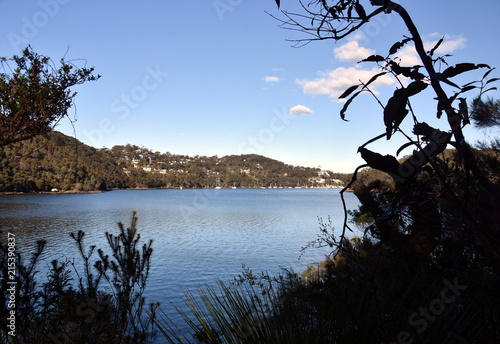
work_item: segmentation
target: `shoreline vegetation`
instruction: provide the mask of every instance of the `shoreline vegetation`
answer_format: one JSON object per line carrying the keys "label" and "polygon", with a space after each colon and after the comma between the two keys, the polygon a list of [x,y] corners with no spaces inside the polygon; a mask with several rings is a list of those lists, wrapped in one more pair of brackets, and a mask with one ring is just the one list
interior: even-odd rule
{"label": "shoreline vegetation", "polygon": [[97,190],[87,191],[67,190],[64,190],[60,191],[36,191],[16,192],[0,192],[0,196],[3,195],[14,195],[33,194],[84,194],[99,193],[103,193],[112,191],[114,190]]}
{"label": "shoreline vegetation", "polygon": [[[37,194],[86,194],[103,193],[121,190],[180,190],[184,189],[189,190],[206,190],[212,188],[178,188],[170,187],[156,188],[138,187],[136,188],[124,188],[118,189],[96,190],[83,191],[77,190],[68,190],[46,191],[38,191],[0,192],[0,196],[3,195],[14,195]],[[341,189],[343,186],[328,186],[324,187],[283,187],[279,188],[269,187],[242,187],[236,189]],[[232,187],[222,187],[219,189],[235,189]],[[352,190],[348,189],[347,192],[352,192]]]}
{"label": "shoreline vegetation", "polygon": [[115,189],[172,189],[181,188],[192,189],[215,188],[266,188],[329,187],[342,186],[348,183],[352,175],[347,173],[337,173],[319,168],[294,166],[256,154],[222,156],[189,156],[156,152],[146,148],[128,144],[107,148],[97,149],[84,144],[72,137],[54,131],[44,136],[39,136],[22,142],[0,147],[0,192],[51,192],[55,190],[62,192],[76,192],[105,191]]}
{"label": "shoreline vegetation", "polygon": [[[259,155],[253,154],[218,157],[196,156],[192,157],[167,153],[154,152],[146,148],[133,145],[115,146],[111,148],[98,149],[88,146],[69,136],[54,131],[49,134],[0,148],[0,195],[25,194],[32,193],[55,194],[99,193],[115,190],[174,189],[247,188],[277,188],[340,188],[350,183],[353,173],[340,173],[314,168],[288,165],[282,162]],[[357,179],[367,183],[377,180],[389,185],[394,184],[389,175],[375,169],[367,167],[357,172]],[[484,147],[477,152],[486,159],[498,161],[498,152]],[[448,149],[443,152],[443,160],[454,160],[454,150]]]}
{"label": "shoreline vegetation", "polygon": [[[5,292],[0,295],[0,314],[11,314],[9,318],[2,316],[0,320],[0,338],[5,342],[18,344],[33,343],[152,343],[155,338],[155,332],[153,328],[154,314],[159,303],[146,303],[144,292],[149,275],[153,241],[142,242],[136,226],[137,218],[133,212],[130,226],[126,228],[122,223],[118,223],[118,234],[113,231],[104,233],[108,243],[107,254],[102,251],[102,247],[89,246],[85,241],[85,233],[81,231],[69,233],[80,253],[72,259],[51,260],[44,279],[38,270],[43,261],[47,263],[52,258],[43,256],[49,243],[40,239],[29,256],[16,253],[15,233],[8,232],[10,240],[6,243],[0,241],[0,284]],[[81,261],[83,266],[79,268],[74,264],[74,259]]]}

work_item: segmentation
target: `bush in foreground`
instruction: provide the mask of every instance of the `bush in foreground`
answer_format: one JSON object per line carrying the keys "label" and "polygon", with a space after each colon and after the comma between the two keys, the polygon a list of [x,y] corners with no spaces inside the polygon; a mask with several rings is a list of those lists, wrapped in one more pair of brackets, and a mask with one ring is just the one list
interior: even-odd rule
{"label": "bush in foreground", "polygon": [[[143,295],[148,277],[152,250],[152,241],[139,246],[140,236],[137,231],[137,218],[134,212],[130,227],[126,228],[120,222],[118,235],[105,233],[113,257],[111,257],[94,246],[87,247],[84,243],[85,232],[71,233],[80,253],[79,263],[83,266],[83,271],[78,270],[74,261],[63,261],[53,260],[44,283],[39,283],[37,266],[45,247],[45,242],[40,241],[36,250],[26,262],[20,254],[16,255],[15,264],[15,308],[11,308],[8,293],[2,293],[0,301],[0,334],[3,342],[24,344],[33,343],[152,343],[155,337],[152,320],[155,316],[157,304],[149,304],[150,317],[144,317],[145,299]],[[0,283],[3,291],[10,289],[8,265],[9,252],[7,245],[0,245]],[[8,319],[11,310],[15,310],[15,332],[9,334]],[[76,276],[72,278],[72,268]],[[98,257],[94,258],[96,251]]]}

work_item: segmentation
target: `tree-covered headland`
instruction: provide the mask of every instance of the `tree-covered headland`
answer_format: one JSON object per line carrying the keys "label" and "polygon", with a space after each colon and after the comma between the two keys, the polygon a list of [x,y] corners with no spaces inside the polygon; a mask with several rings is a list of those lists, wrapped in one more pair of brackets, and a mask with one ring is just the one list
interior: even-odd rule
{"label": "tree-covered headland", "polygon": [[0,148],[0,192],[35,192],[56,190],[65,191],[91,191],[127,188],[212,188],[216,186],[253,188],[262,187],[312,187],[343,186],[350,178],[349,174],[336,173],[315,168],[294,166],[256,154],[223,156],[192,156],[155,152],[146,148],[128,144],[115,146],[110,149],[97,149],[86,145],[73,138],[53,130],[44,136],[40,136],[5,146]]}

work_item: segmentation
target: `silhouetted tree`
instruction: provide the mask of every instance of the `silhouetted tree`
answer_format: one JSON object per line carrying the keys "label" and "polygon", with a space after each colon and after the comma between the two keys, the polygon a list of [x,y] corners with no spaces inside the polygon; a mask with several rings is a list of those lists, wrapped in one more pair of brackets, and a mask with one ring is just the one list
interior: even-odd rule
{"label": "silhouetted tree", "polygon": [[[408,12],[399,4],[389,0],[362,1],[358,0],[315,0],[302,5],[303,13],[292,13],[282,11],[286,19],[280,19],[282,27],[308,34],[308,38],[295,40],[298,46],[314,41],[330,39],[341,40],[356,32],[376,16],[397,14],[403,21],[410,34],[391,46],[387,55],[370,55],[360,62],[377,64],[380,71],[369,80],[350,87],[338,98],[347,99],[339,114],[345,121],[348,108],[360,93],[368,92],[375,96],[370,85],[381,76],[392,76],[400,86],[387,101],[376,100],[381,104],[386,132],[365,142],[358,150],[369,166],[389,174],[394,181],[399,200],[397,207],[391,210],[395,216],[388,216],[387,204],[372,201],[371,189],[360,184],[362,180],[352,181],[354,192],[363,204],[366,211],[374,215],[376,224],[372,229],[378,228],[372,233],[408,234],[403,237],[408,240],[417,230],[428,231],[429,225],[437,230],[425,234],[432,237],[440,232],[440,227],[444,225],[443,207],[435,193],[419,186],[423,173],[432,173],[441,183],[441,187],[451,191],[455,186],[447,168],[439,162],[438,156],[450,145],[457,150],[459,157],[455,161],[466,175],[474,178],[482,196],[488,199],[489,216],[487,226],[490,231],[485,242],[494,246],[496,251],[500,253],[500,190],[481,166],[475,154],[465,139],[463,128],[470,123],[466,95],[475,90],[481,96],[494,88],[490,84],[499,79],[488,76],[495,69],[485,64],[463,63],[449,65],[446,60],[447,56],[439,56],[435,53],[443,41],[444,36],[429,51],[425,48],[419,32]],[[440,119],[444,113],[448,123],[446,130],[435,129],[421,121],[411,106],[411,97],[429,88],[433,90],[437,109],[436,116]],[[389,139],[398,132],[405,136],[408,142],[398,149],[396,155],[408,147],[414,147],[414,152],[399,163],[394,156],[388,155],[383,156],[369,150],[366,146],[384,137]],[[459,196],[455,195],[448,200],[469,217],[471,229],[481,231],[485,223],[472,221],[478,210],[470,205],[471,194],[465,192]],[[498,106],[491,101],[483,102],[478,99],[472,112],[472,118],[484,118],[483,123],[496,123],[495,111],[490,111]],[[412,43],[422,64],[407,66],[396,55],[400,49]],[[485,70],[480,79],[459,86],[451,80],[455,77],[474,70]],[[413,136],[402,131],[398,126],[410,116],[414,123]],[[448,94],[442,87],[442,82],[452,86],[455,90]],[[446,64],[447,68],[440,72],[435,68],[436,64]],[[407,214],[406,220],[396,214],[400,211]],[[494,115],[480,115],[486,111]],[[415,198],[421,203],[415,204]],[[440,211],[431,211],[434,207]]]}
{"label": "silhouetted tree", "polygon": [[[3,71],[0,71],[0,147],[49,132],[67,113],[68,109],[72,106],[76,93],[71,90],[73,86],[96,80],[101,76],[92,75],[94,68],[78,68],[72,62],[61,59],[60,66],[56,68],[53,62],[50,58],[35,53],[31,47],[27,47],[20,56],[9,58],[2,57],[0,62]],[[12,62],[15,66],[11,66]]]}
{"label": "silhouetted tree", "polygon": [[471,110],[471,114],[470,116],[476,126],[482,128],[498,126],[500,125],[500,100],[495,100],[491,98],[487,98],[486,100],[482,100],[481,98],[477,97],[472,101]]}

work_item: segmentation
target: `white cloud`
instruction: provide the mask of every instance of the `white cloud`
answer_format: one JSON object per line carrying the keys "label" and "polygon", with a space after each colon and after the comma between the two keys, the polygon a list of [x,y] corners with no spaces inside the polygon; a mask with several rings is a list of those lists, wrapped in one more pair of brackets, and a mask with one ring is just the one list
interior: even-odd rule
{"label": "white cloud", "polygon": [[366,40],[366,37],[364,33],[360,31],[357,31],[348,37],[348,40],[351,41],[361,41]]}
{"label": "white cloud", "polygon": [[267,76],[263,78],[265,82],[279,82],[280,80],[280,78],[276,76]]}
{"label": "white cloud", "polygon": [[313,113],[313,111],[307,107],[302,105],[296,105],[290,109],[290,114],[299,115],[304,115]]}
{"label": "white cloud", "polygon": [[[319,77],[313,80],[307,79],[297,79],[296,83],[301,85],[305,94],[315,95],[318,94],[327,95],[333,98],[337,98],[348,88],[361,82],[366,82],[374,75],[381,71],[376,67],[369,69],[362,69],[369,64],[357,64],[356,67],[340,67],[330,71],[320,72]],[[374,50],[360,46],[358,42],[364,39],[359,35],[334,50],[334,54],[337,60],[348,62],[356,62],[376,53]],[[439,54],[448,54],[453,52],[458,49],[463,49],[466,44],[466,38],[462,35],[445,35],[445,39],[436,51]],[[413,44],[408,43],[395,54],[401,61],[401,66],[406,66],[421,65],[422,63],[415,51]],[[376,94],[381,86],[394,84],[395,80],[390,75],[383,75],[370,85],[370,90]],[[424,43],[426,50],[431,50],[443,35],[435,33],[428,36]]]}
{"label": "white cloud", "polygon": [[409,66],[422,65],[422,63],[413,45],[409,45],[404,47],[399,51],[398,51],[396,55],[400,60],[400,65],[403,66]]}
{"label": "white cloud", "polygon": [[[462,35],[444,35],[444,40],[435,52],[435,54],[439,54],[439,55],[452,53],[457,50],[465,48],[467,39]],[[415,50],[414,45],[407,45],[399,51],[399,52],[395,55],[401,59],[401,65],[406,66],[421,65],[422,63]],[[424,41],[424,46],[426,51],[430,51],[443,36],[443,35],[435,33],[429,36],[438,38],[436,39],[431,39]]]}
{"label": "white cloud", "polygon": [[[465,49],[467,40],[463,35],[444,35],[444,40],[443,41],[436,51],[436,53],[441,54],[448,54],[460,49]],[[438,41],[443,35],[437,33],[433,33],[430,37],[438,37],[438,39],[424,42],[424,45],[427,51],[428,50],[432,49]]]}
{"label": "white cloud", "polygon": [[[313,80],[303,80],[297,79],[296,83],[302,86],[305,94],[321,94],[336,98],[344,92],[349,87],[360,83],[360,79],[363,82],[367,82],[371,77],[380,71],[376,67],[369,70],[358,69],[353,67],[346,68],[341,67],[334,70],[322,73],[320,77]],[[376,88],[383,85],[390,85],[395,82],[390,76],[385,75],[380,77],[369,86],[373,93],[377,93]]]}
{"label": "white cloud", "polygon": [[365,47],[360,47],[357,41],[354,40],[346,43],[339,47],[334,49],[334,53],[336,58],[342,61],[352,62],[356,62],[361,60],[371,55],[375,54],[375,50],[364,48]]}
{"label": "white cloud", "polygon": [[185,133],[171,133],[166,136],[170,137],[184,137],[185,135]]}

